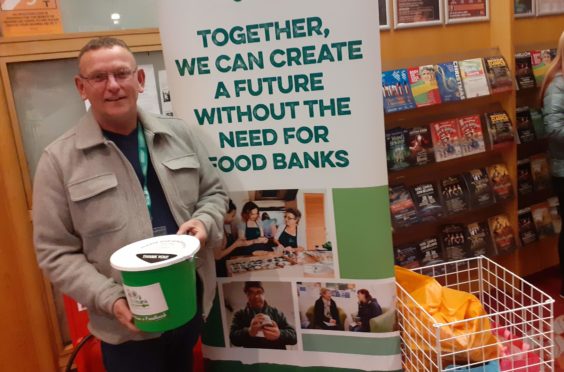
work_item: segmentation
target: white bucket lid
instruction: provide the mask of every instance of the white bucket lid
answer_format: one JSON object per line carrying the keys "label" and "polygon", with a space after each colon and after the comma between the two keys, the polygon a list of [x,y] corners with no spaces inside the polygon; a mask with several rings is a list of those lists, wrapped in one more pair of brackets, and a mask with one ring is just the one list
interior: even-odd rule
{"label": "white bucket lid", "polygon": [[192,258],[198,251],[200,247],[200,243],[198,239],[190,235],[165,235],[142,240],[128,245],[120,249],[113,253],[110,259],[111,266],[115,269],[128,272],[136,272],[153,270],[173,265],[179,262]]}

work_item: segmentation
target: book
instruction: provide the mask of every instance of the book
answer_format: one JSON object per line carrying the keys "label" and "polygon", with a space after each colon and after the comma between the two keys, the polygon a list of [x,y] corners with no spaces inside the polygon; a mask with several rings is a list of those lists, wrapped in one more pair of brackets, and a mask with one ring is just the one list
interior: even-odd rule
{"label": "book", "polygon": [[556,56],[556,49],[546,49],[542,50],[535,50],[530,52],[531,56],[531,60],[533,75],[535,79],[536,85],[540,87],[548,70],[549,66],[553,60]]}
{"label": "book", "polygon": [[468,116],[465,116],[458,119],[458,123],[460,132],[460,144],[462,156],[470,155],[486,151],[485,150],[485,146],[482,127],[482,123],[479,115],[472,115]]}
{"label": "book", "polygon": [[517,82],[519,89],[527,89],[536,87],[535,78],[532,71],[532,67],[531,56],[530,52],[523,52],[515,54],[515,58],[516,68],[515,74]]}
{"label": "book", "polygon": [[559,212],[560,212],[559,200],[558,197],[554,196],[547,199],[547,202],[549,206],[549,210],[552,220],[555,234],[560,234],[562,227],[562,219]]}
{"label": "book", "polygon": [[491,240],[491,236],[487,222],[473,222],[475,223],[470,223],[465,226],[465,236],[467,244],[467,250],[470,257],[476,257],[481,255],[488,256],[496,256],[495,252],[493,249],[493,245]]}
{"label": "book", "polygon": [[395,264],[409,269],[420,267],[419,256],[420,258],[420,253],[418,250],[418,244],[407,244],[395,247],[394,246],[395,256]]}
{"label": "book", "polygon": [[487,167],[488,177],[489,177],[493,192],[496,202],[509,199],[513,196],[513,190],[511,181],[508,170],[505,164],[501,163],[497,163],[499,164],[494,164]]}
{"label": "book", "polygon": [[387,71],[382,72],[382,85],[384,109],[385,113],[390,113],[412,109],[416,107],[409,83],[407,71],[406,69],[399,69],[395,70]]}
{"label": "book", "polygon": [[444,214],[444,209],[440,202],[439,195],[436,185],[433,183],[422,183],[412,187],[411,191],[418,213],[419,219],[424,222],[429,221],[433,221]]}
{"label": "book", "polygon": [[473,58],[475,59],[470,59],[459,61],[459,65],[460,73],[467,99],[470,98],[482,96],[490,94],[488,83],[481,58]]}
{"label": "book", "polygon": [[541,139],[545,137],[545,131],[542,111],[538,109],[534,109],[530,108],[530,113],[534,130],[537,139]]}
{"label": "book", "polygon": [[492,94],[497,93],[513,90],[513,79],[506,62],[502,56],[496,56],[492,57],[485,57],[484,62],[486,73]]}
{"label": "book", "polygon": [[435,161],[431,134],[428,126],[420,126],[409,129],[408,137],[409,155],[408,162],[413,166],[424,165]]}
{"label": "book", "polygon": [[514,134],[512,125],[509,117],[505,111],[496,111],[484,114],[488,131],[490,143],[494,148],[514,141]]}
{"label": "book", "polygon": [[435,65],[435,73],[442,102],[449,102],[462,100],[466,99],[466,95],[464,89],[457,61],[451,61],[453,62],[442,63]]}
{"label": "book", "polygon": [[531,209],[527,207],[519,210],[518,213],[519,235],[521,241],[523,245],[529,244],[538,240],[538,236],[536,230],[532,214]]}
{"label": "book", "polygon": [[389,188],[389,201],[393,227],[405,227],[413,224],[419,222],[416,207],[411,195],[408,190],[404,185],[397,185]]}
{"label": "book", "polygon": [[460,224],[450,224],[441,226],[440,233],[440,240],[444,254],[445,261],[451,261],[460,260],[469,257],[469,254],[466,248],[466,241],[464,231],[464,225]]}
{"label": "book", "polygon": [[477,169],[473,169],[467,172],[463,173],[463,175],[469,190],[469,208],[474,209],[484,207],[491,205],[495,202],[487,171],[483,168],[479,168]]}
{"label": "book", "polygon": [[409,167],[408,157],[410,156],[408,145],[408,133],[407,129],[401,128],[394,128],[386,131],[385,136],[386,143],[387,165],[389,171],[397,171]]}
{"label": "book", "polygon": [[458,124],[455,119],[450,119],[432,123],[431,122],[430,126],[435,157],[436,162],[440,162],[456,158],[462,156],[462,151],[460,145],[460,133]]}
{"label": "book", "polygon": [[415,101],[416,107],[421,107],[439,104],[441,101],[440,94],[435,74],[434,65],[426,65],[422,66],[408,68],[408,76],[411,89]]}
{"label": "book", "polygon": [[421,265],[425,266],[437,264],[444,262],[442,251],[438,240],[435,236],[424,240],[419,243],[420,261]]}
{"label": "book", "polygon": [[439,181],[439,185],[442,199],[447,214],[461,213],[469,209],[469,195],[467,186],[462,176],[460,175],[454,175],[444,178]]}
{"label": "book", "polygon": [[531,172],[533,181],[534,191],[548,190],[551,186],[551,178],[548,161],[546,154],[541,153],[533,155],[530,158]]}
{"label": "book", "polygon": [[530,159],[526,158],[527,159],[521,159],[517,161],[517,171],[518,191],[519,195],[525,195],[531,193],[533,190],[533,181],[532,176]]}
{"label": "book", "polygon": [[535,137],[535,131],[533,125],[533,121],[531,115],[530,109],[526,105],[521,107],[517,107],[516,112],[516,124],[518,137],[521,144],[533,142],[536,138]]}
{"label": "book", "polygon": [[493,244],[498,254],[505,254],[511,252],[516,248],[516,244],[513,230],[511,226],[508,218],[506,214],[499,214],[488,219],[488,224],[492,237]]}
{"label": "book", "polygon": [[534,204],[530,206],[531,211],[533,218],[535,226],[539,239],[543,239],[555,233],[549,206],[548,201],[543,202]]}

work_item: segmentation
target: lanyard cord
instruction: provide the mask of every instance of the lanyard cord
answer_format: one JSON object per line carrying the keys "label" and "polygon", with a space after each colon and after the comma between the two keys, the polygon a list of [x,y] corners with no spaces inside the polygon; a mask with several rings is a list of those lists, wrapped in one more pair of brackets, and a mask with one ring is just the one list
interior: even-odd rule
{"label": "lanyard cord", "polygon": [[138,150],[139,160],[143,177],[143,192],[145,197],[146,203],[149,213],[152,219],[151,208],[152,204],[150,195],[147,187],[148,171],[148,165],[149,159],[148,154],[148,150],[142,126],[138,123],[137,127],[138,139]]}

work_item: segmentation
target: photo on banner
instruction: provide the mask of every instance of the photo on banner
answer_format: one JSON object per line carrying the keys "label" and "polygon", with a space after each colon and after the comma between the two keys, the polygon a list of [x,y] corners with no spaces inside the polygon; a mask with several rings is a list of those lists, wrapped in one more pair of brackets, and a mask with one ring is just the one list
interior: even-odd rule
{"label": "photo on banner", "polygon": [[560,14],[564,13],[564,1],[560,0],[537,0],[537,15],[541,15]]}
{"label": "photo on banner", "polygon": [[514,13],[516,18],[529,17],[535,16],[536,0],[514,0]]}
{"label": "photo on banner", "polygon": [[442,24],[443,22],[443,8],[441,0],[393,0],[394,23],[394,27],[398,29],[400,28],[419,27]]}
{"label": "photo on banner", "polygon": [[489,0],[445,0],[445,21],[447,24],[452,23],[460,23],[486,21],[489,20]]}

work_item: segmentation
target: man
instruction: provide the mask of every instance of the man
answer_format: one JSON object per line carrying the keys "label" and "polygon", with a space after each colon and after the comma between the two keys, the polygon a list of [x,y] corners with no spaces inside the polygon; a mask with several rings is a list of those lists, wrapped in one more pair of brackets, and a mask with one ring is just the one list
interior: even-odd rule
{"label": "man", "polygon": [[102,340],[102,354],[107,371],[190,371],[192,350],[201,329],[201,313],[179,328],[162,334],[141,332],[135,326],[123,290],[119,273],[111,268],[109,260],[112,253],[127,244],[157,235],[170,234],[192,234],[200,240],[202,247],[197,257],[199,304],[205,314],[211,307],[215,288],[213,247],[221,241],[223,216],[226,212],[227,198],[219,179],[200,143],[185,123],[177,119],[150,115],[136,106],[138,94],[143,92],[145,77],[143,70],[139,69],[132,53],[122,40],[104,37],[92,40],[83,47],[78,57],[79,73],[74,80],[81,98],[90,100],[91,108],[76,126],[46,147],[38,164],[34,182],[33,209],[34,239],[39,265],[48,275],[54,285],[88,308],[90,320],[89,328],[93,335]]}
{"label": "man", "polygon": [[283,313],[275,308],[268,305],[264,297],[264,289],[261,282],[257,281],[249,281],[245,283],[244,292],[247,296],[248,301],[246,307],[236,312],[233,318],[230,333],[230,340],[233,345],[249,348],[282,349],[286,349],[286,345],[295,345],[297,341],[295,329],[288,323]]}
{"label": "man", "polygon": [[332,298],[331,291],[327,288],[320,288],[320,297],[316,301],[314,305],[314,319],[315,321],[314,328],[329,330],[342,330],[343,326],[341,323],[337,306],[335,302]]}

